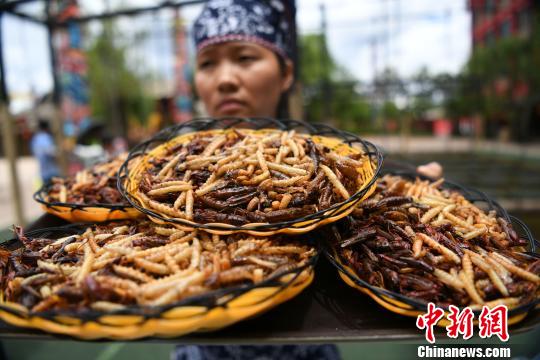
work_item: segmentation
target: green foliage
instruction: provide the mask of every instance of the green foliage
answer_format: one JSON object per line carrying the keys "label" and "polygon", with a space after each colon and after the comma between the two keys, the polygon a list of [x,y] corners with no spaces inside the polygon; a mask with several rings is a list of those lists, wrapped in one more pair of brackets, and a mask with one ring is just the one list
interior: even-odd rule
{"label": "green foliage", "polygon": [[300,53],[300,79],[304,89],[304,97],[307,120],[317,122],[331,121],[341,128],[353,132],[364,132],[369,128],[370,109],[369,104],[356,90],[358,83],[348,71],[337,64],[328,54],[323,36],[319,34],[303,35],[299,41]]}
{"label": "green foliage", "polygon": [[[128,67],[126,59],[126,53],[127,47],[119,44],[113,40],[114,28],[109,24],[105,24],[103,30],[96,38],[87,52],[88,70],[88,78],[92,116],[96,120],[111,124],[113,129],[127,130],[126,125],[130,119],[135,119],[142,123],[147,119],[152,107],[152,100],[144,94],[143,86],[144,82],[144,77]],[[124,124],[118,128],[117,123]]]}
{"label": "green foliage", "polygon": [[395,120],[399,118],[401,114],[401,112],[395,104],[394,102],[390,101],[385,101],[382,106],[381,109],[381,116],[384,118],[389,119],[393,119]]}
{"label": "green foliage", "polygon": [[[533,102],[538,101],[538,92],[540,88],[540,34],[539,14],[535,13],[533,17],[532,27],[530,36],[521,36],[499,39],[495,43],[475,48],[469,60],[458,78],[458,85],[453,94],[446,103],[447,112],[453,117],[479,115],[487,121],[505,121],[509,123],[517,123],[522,119],[522,115]],[[517,95],[516,90],[524,85],[529,89],[525,94]]]}

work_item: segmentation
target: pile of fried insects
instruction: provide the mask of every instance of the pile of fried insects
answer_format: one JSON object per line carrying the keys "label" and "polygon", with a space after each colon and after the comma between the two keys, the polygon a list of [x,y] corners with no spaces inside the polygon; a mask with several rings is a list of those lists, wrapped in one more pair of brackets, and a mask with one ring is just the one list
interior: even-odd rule
{"label": "pile of fried insects", "polygon": [[85,204],[89,205],[106,204],[129,204],[120,193],[117,188],[117,171],[127,158],[127,153],[124,153],[106,162],[99,163],[87,169],[82,170],[76,173],[76,175],[65,178],[53,178],[51,187],[49,187],[46,200],[49,202],[56,202],[74,204]]}
{"label": "pile of fried insects", "polygon": [[350,198],[365,182],[359,170],[369,158],[361,152],[344,156],[314,141],[307,135],[297,134],[293,131],[272,131],[261,133],[246,130],[237,129],[223,133],[197,133],[188,142],[177,143],[173,140],[159,156],[144,158],[145,169],[137,175],[140,180],[133,195],[148,209],[171,218],[186,219],[201,223],[218,222],[239,225],[250,223],[273,223],[291,220],[317,212]]}
{"label": "pile of fried insects", "polygon": [[15,229],[24,247],[14,251],[0,250],[1,282],[4,300],[19,303],[34,312],[56,309],[80,310],[89,309],[108,311],[118,310],[130,305],[147,306],[158,306],[174,303],[192,295],[203,294],[214,290],[246,284],[256,284],[269,278],[287,273],[304,265],[315,255],[315,249],[304,240],[291,237],[254,237],[241,234],[222,236],[195,231],[186,232],[173,228],[158,226],[148,221],[142,221],[89,226],[83,233],[56,239],[26,237],[20,228]]}
{"label": "pile of fried insects", "polygon": [[501,304],[513,307],[536,300],[540,295],[540,259],[525,251],[526,241],[520,238],[508,222],[493,211],[487,212],[474,205],[458,192],[443,188],[443,179],[433,182],[417,180],[412,181],[399,176],[386,175],[379,182],[376,194],[369,200],[365,202],[347,219],[338,224],[333,230],[334,248],[343,262],[355,271],[357,276],[375,286],[384,288],[423,302],[433,302],[442,306],[452,305],[468,306],[476,310],[485,304],[494,306]]}

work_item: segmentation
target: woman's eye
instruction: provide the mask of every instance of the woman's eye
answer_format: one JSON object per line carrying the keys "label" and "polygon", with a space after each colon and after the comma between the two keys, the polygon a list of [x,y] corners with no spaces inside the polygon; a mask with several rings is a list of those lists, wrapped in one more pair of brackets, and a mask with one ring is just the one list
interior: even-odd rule
{"label": "woman's eye", "polygon": [[249,55],[243,55],[239,57],[240,62],[250,62],[256,60],[256,57]]}
{"label": "woman's eye", "polygon": [[213,65],[213,61],[207,60],[205,61],[203,61],[199,62],[198,67],[200,69],[204,69],[209,67]]}

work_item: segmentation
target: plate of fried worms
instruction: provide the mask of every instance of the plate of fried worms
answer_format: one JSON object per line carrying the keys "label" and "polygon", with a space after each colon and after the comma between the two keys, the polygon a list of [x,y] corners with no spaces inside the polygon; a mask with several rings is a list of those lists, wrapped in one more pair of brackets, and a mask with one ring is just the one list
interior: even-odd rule
{"label": "plate of fried worms", "polygon": [[170,223],[181,229],[201,228],[209,232],[224,234],[240,231],[262,236],[278,233],[303,233],[339,219],[350,213],[356,204],[369,196],[375,188],[375,181],[382,162],[382,156],[375,146],[353,135],[325,126],[293,121],[258,119],[239,119],[243,124],[251,122],[261,128],[255,129],[230,127],[230,119],[195,120],[169,129],[166,136],[162,133],[154,139],[135,148],[130,154],[130,159],[140,159],[129,171],[122,166],[120,173],[119,189],[134,206],[160,224]]}
{"label": "plate of fried worms", "polygon": [[311,283],[318,252],[312,240],[288,236],[256,237],[240,233],[223,236],[202,231],[183,231],[170,226],[161,226],[147,220],[141,221],[130,220],[93,225],[74,224],[62,227],[38,230],[25,235],[21,228],[13,229],[18,237],[0,246],[1,287],[0,292],[0,318],[10,324],[86,339],[132,339],[153,336],[169,337],[182,335],[190,332],[215,330],[261,313],[295,296]]}
{"label": "plate of fried worms", "polygon": [[[352,215],[326,229],[329,245],[325,252],[328,259],[338,268],[340,276],[347,284],[364,292],[385,308],[396,313],[409,316],[416,316],[425,313],[429,301],[447,310],[451,304],[460,308],[468,307],[476,312],[487,306],[507,305],[509,312],[509,324],[518,322],[540,303],[540,255],[535,252],[535,240],[524,224],[517,219],[513,219],[495,202],[480,192],[441,180],[433,181],[409,175],[386,174],[379,180],[375,194],[368,200],[359,205]],[[447,326],[447,319],[439,321],[439,326]],[[521,229],[519,235],[512,225]]]}
{"label": "plate of fried worms", "polygon": [[127,152],[107,161],[98,163],[91,167],[78,172],[73,176],[65,178],[53,178],[52,183],[43,185],[34,195],[34,200],[40,203],[45,211],[71,222],[98,222],[110,220],[130,219],[139,217],[143,215],[129,204],[117,189],[117,171],[127,158]]}

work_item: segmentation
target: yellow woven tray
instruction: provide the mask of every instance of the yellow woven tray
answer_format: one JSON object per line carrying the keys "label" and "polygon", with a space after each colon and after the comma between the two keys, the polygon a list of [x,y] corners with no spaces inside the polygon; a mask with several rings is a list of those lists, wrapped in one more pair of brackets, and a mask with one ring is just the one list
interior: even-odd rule
{"label": "yellow woven tray", "polygon": [[87,206],[79,208],[68,205],[64,206],[56,205],[42,205],[43,210],[51,214],[70,222],[103,222],[111,220],[123,220],[140,218],[145,215],[132,207],[127,207],[120,209],[113,209],[101,207]]}
{"label": "yellow woven tray", "polygon": [[[328,244],[325,250],[325,255],[338,271],[341,278],[346,284],[369,296],[380,305],[390,311],[404,316],[415,317],[426,314],[427,304],[386,289],[374,286],[361,279],[353,269],[345,264],[332,246]],[[528,240],[531,245],[531,249],[534,249],[534,239],[530,231],[527,227],[521,220],[508,216],[505,211],[496,201],[489,199],[486,195],[475,190],[464,187],[460,185],[449,182],[445,182],[445,186],[460,192],[476,204],[481,206],[485,205],[488,210],[494,210],[500,215],[506,218],[513,219],[512,223],[518,227],[524,238]],[[508,323],[509,325],[517,323],[525,318],[529,312],[536,308],[540,308],[540,298],[534,302],[507,309],[509,314]],[[386,170],[385,172],[413,178],[419,175],[411,174],[407,171],[400,172]],[[450,324],[446,317],[449,313],[445,310],[445,316],[438,322],[438,326],[445,327]]]}
{"label": "yellow woven tray", "polygon": [[297,274],[287,274],[278,279],[280,285],[268,286],[258,286],[229,301],[230,295],[224,295],[218,300],[224,303],[211,308],[189,305],[173,307],[161,313],[159,317],[151,317],[145,316],[143,311],[139,314],[105,313],[83,319],[70,315],[59,315],[53,316],[29,313],[25,307],[15,303],[0,301],[0,319],[14,326],[38,329],[47,332],[75,337],[87,340],[101,339],[128,340],[152,336],[161,337],[175,337],[198,331],[211,331],[223,328],[237,322],[262,313],[290,299],[298,294],[312,282],[314,274],[313,267],[309,266]]}
{"label": "yellow woven tray", "polygon": [[[337,255],[330,262],[340,264],[341,270],[338,266],[338,272],[342,280],[351,287],[356,289],[370,297],[381,306],[394,313],[401,315],[415,318],[426,313],[426,309],[419,310],[420,306],[424,306],[425,304],[412,305],[410,299],[404,300],[399,300],[406,297],[391,292],[385,289],[370,286],[359,279],[355,274],[354,270],[342,263]],[[519,308],[509,309],[508,325],[515,324],[523,320],[531,310],[540,308],[540,304],[529,306],[520,306]],[[449,312],[445,310],[445,316],[436,324],[442,328],[451,324],[447,319]],[[473,324],[477,325],[478,321],[476,317]]]}
{"label": "yellow woven tray", "polygon": [[[172,147],[189,142],[197,133],[191,132],[176,137],[164,143],[145,153],[137,153],[137,149],[134,150],[136,156],[142,156],[137,165],[132,167],[123,183],[125,187],[119,189],[132,204],[135,208],[147,214],[151,220],[159,224],[169,224],[186,231],[196,228],[201,228],[208,232],[223,235],[231,234],[237,232],[243,232],[258,236],[268,236],[280,233],[293,234],[299,234],[309,232],[320,226],[334,222],[351,213],[356,205],[370,196],[375,189],[376,184],[375,180],[383,160],[378,157],[370,157],[371,161],[365,161],[359,170],[364,184],[349,200],[337,204],[328,209],[299,220],[281,224],[253,223],[238,226],[222,223],[211,223],[203,224],[183,219],[175,219],[149,208],[137,194],[142,175],[151,165],[148,160],[163,156]],[[342,155],[357,154],[363,152],[360,147],[350,146],[341,139],[335,137],[319,136],[310,136],[314,142],[325,146]],[[262,134],[279,131],[275,129],[261,129],[257,130],[243,129],[244,132]],[[214,129],[203,131],[207,134],[219,134],[233,130]],[[120,173],[122,177],[123,172],[121,168]],[[129,161],[134,158],[130,156]]]}

